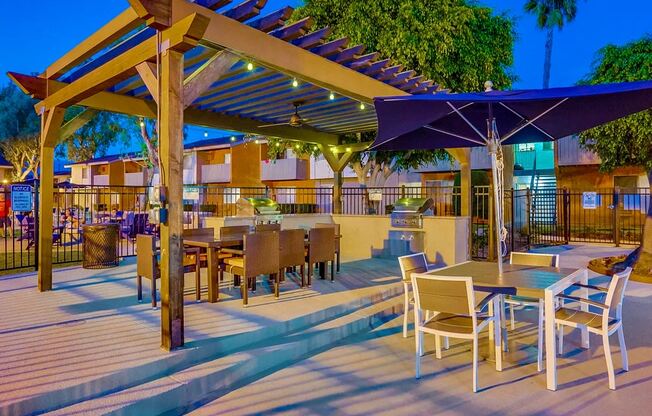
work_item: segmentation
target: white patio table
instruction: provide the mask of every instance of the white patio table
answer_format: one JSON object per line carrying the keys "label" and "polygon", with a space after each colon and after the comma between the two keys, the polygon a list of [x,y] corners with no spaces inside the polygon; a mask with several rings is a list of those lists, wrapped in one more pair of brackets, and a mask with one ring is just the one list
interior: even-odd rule
{"label": "white patio table", "polygon": [[[504,264],[502,276],[498,274],[498,263],[473,261],[466,262],[430,271],[429,274],[448,276],[470,276],[473,280],[475,290],[489,292],[544,299],[546,367],[547,388],[553,391],[557,389],[556,365],[556,344],[554,319],[547,319],[555,316],[555,297],[575,283],[588,284],[588,269],[582,269],[543,267]],[[589,337],[587,329],[582,329],[581,339],[583,348],[589,348]],[[589,289],[583,288],[580,296],[587,298]],[[582,310],[588,310],[588,305],[582,304]]]}

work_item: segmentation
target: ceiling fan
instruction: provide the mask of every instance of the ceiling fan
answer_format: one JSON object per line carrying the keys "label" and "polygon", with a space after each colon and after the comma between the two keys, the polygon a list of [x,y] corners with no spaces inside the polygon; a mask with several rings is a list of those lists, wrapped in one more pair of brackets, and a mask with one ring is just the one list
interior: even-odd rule
{"label": "ceiling fan", "polygon": [[295,108],[294,114],[291,115],[288,122],[260,125],[259,128],[265,128],[279,126],[283,126],[287,125],[293,127],[300,127],[304,125],[310,119],[302,118],[298,110],[301,105],[305,104],[305,101],[296,101],[292,103]]}

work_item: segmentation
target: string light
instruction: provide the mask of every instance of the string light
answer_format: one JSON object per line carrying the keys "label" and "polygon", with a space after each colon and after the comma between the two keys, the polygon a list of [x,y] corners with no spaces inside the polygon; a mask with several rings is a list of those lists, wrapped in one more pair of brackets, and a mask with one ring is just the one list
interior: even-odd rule
{"label": "string light", "polygon": [[255,139],[254,142],[255,144],[259,144],[259,140],[257,139]]}
{"label": "string light", "polygon": [[255,68],[254,67],[253,63],[249,62],[248,62],[246,67],[247,67],[248,72],[249,71],[251,71]]}
{"label": "string light", "polygon": [[346,150],[346,152],[351,152],[352,149],[349,147],[347,147]]}
{"label": "string light", "polygon": [[235,136],[231,136],[230,140],[232,141],[230,142],[235,142],[236,141],[236,137]]}
{"label": "string light", "polygon": [[280,147],[280,142],[276,142],[275,146],[278,147]]}
{"label": "string light", "polygon": [[293,79],[292,84],[292,86],[296,88],[299,85],[297,79],[295,79],[297,78]]}
{"label": "string light", "polygon": [[299,149],[300,145],[299,147],[299,144],[295,144],[295,148],[298,149]]}
{"label": "string light", "polygon": [[365,110],[366,107],[364,103],[360,103],[360,110]]}
{"label": "string light", "polygon": [[204,133],[204,137],[208,137],[208,133],[206,130]]}
{"label": "string light", "polygon": [[329,97],[330,100],[334,100],[335,98],[335,94],[332,92],[330,92]]}
{"label": "string light", "polygon": [[140,123],[140,127],[144,127],[145,125],[144,121],[141,120]]}

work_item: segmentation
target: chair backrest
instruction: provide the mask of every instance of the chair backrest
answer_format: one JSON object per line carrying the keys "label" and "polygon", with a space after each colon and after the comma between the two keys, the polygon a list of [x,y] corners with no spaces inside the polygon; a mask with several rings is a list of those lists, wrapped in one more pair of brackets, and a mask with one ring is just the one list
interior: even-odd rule
{"label": "chair backrest", "polygon": [[279,252],[279,232],[262,232],[260,233],[244,234],[243,253],[244,251],[244,277],[252,277],[264,274],[274,274],[279,272],[279,254],[275,254]]}
{"label": "chair backrest", "polygon": [[278,223],[273,223],[271,224],[256,224],[255,227],[255,232],[274,231],[280,231],[282,226]]}
{"label": "chair backrest", "polygon": [[137,275],[152,279],[158,277],[157,268],[157,263],[155,243],[155,235],[137,234],[136,239],[137,267]]}
{"label": "chair backrest", "polygon": [[559,255],[557,254],[526,253],[520,252],[510,252],[510,264],[523,265],[530,266],[553,267],[559,267]]}
{"label": "chair backrest", "polygon": [[[335,232],[335,237],[340,236],[340,224],[334,223],[316,223],[314,228],[333,228]],[[340,247],[340,238],[336,238],[335,241],[336,251],[339,251]]]}
{"label": "chair backrest", "polygon": [[304,230],[300,229],[289,229],[287,230],[283,230],[279,232],[279,268],[301,265],[305,263],[305,257]]}
{"label": "chair backrest", "polygon": [[250,228],[247,224],[243,226],[226,226],[220,228],[220,238],[241,237],[246,234],[250,233]]}
{"label": "chair backrest", "polygon": [[472,277],[448,276],[443,276],[414,273],[412,277],[413,290],[416,308],[423,310],[469,316],[475,318],[475,304]]}
{"label": "chair backrest", "polygon": [[332,261],[335,256],[335,229],[331,227],[326,228],[314,228],[309,230],[309,248],[308,253],[309,263]]}
{"label": "chair backrest", "polygon": [[427,272],[427,262],[426,257],[424,252],[399,257],[398,259],[403,281],[411,283],[411,277],[412,273],[423,273]]}
{"label": "chair backrest", "polygon": [[191,237],[203,237],[214,238],[214,228],[193,228],[191,229],[184,229],[183,232],[183,236],[184,238]]}
{"label": "chair backrest", "polygon": [[614,316],[614,311],[616,317],[620,319],[622,311],[622,304],[627,283],[632,271],[630,266],[620,273],[614,273],[614,274],[609,285],[607,295],[604,303],[609,307],[608,311],[605,311],[605,318],[608,316]]}

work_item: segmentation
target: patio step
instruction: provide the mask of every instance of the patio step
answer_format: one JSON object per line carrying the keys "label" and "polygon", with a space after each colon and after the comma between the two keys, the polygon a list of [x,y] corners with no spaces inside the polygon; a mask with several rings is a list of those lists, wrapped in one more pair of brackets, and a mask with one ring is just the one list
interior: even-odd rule
{"label": "patio step", "polygon": [[270,341],[292,334],[296,334],[355,313],[358,311],[396,297],[402,293],[402,287],[394,285],[352,300],[285,321],[281,321],[264,326],[259,329],[227,336],[188,343],[185,348],[171,353],[162,359],[135,366],[71,386],[35,395],[6,405],[0,404],[0,416],[9,415],[24,415],[41,414],[96,399],[101,399],[111,394],[128,390],[135,387],[159,380],[172,380],[175,374],[200,364],[224,358],[226,361],[236,359],[244,352]]}
{"label": "patio step", "polygon": [[395,297],[322,323],[302,331],[268,340],[249,350],[239,352],[197,365],[131,388],[102,397],[80,403],[55,411],[51,415],[91,414],[122,415],[162,414],[171,415],[182,414],[282,369],[341,344],[343,340],[371,331],[401,314],[403,309],[402,298]]}

